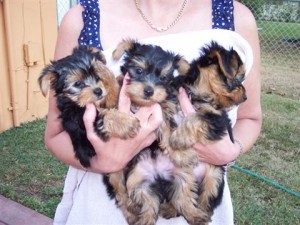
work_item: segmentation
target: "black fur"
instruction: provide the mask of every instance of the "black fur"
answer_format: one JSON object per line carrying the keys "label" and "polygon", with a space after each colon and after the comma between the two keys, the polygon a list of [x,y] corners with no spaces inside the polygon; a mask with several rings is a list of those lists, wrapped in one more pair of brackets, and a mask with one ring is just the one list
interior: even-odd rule
{"label": "black fur", "polygon": [[62,119],[62,124],[64,128],[69,135],[71,139],[75,153],[76,158],[80,160],[80,163],[85,167],[90,167],[90,161],[89,163],[91,157],[95,156],[95,151],[93,147],[87,138],[86,130],[84,124],[83,119],[83,115],[86,108],[81,108],[73,102],[63,96],[58,95],[57,97],[58,107],[61,112],[60,118]]}

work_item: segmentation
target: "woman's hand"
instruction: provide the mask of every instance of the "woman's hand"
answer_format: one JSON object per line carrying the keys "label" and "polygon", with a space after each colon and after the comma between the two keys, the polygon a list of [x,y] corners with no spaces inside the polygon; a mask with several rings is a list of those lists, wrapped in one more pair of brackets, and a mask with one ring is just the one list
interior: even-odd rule
{"label": "woman's hand", "polygon": [[[97,112],[95,106],[92,104],[87,105],[83,120],[85,124],[88,138],[96,151],[96,155],[91,160],[92,171],[104,173],[109,172],[114,172],[120,170],[125,167],[128,162],[138,153],[144,148],[150,145],[156,138],[156,130],[162,121],[162,112],[160,106],[156,104],[150,107],[142,107],[133,115],[139,119],[141,127],[139,132],[136,137],[132,138],[133,139],[122,140],[118,138],[112,138],[107,142],[103,142],[94,131],[94,122]],[[130,100],[125,93],[125,89],[127,84],[125,77],[120,93],[119,104],[119,110],[123,112],[130,113],[130,107],[131,103]]]}
{"label": "woman's hand", "polygon": [[[198,153],[200,161],[209,163],[215,165],[224,165],[236,159],[240,153],[239,146],[236,145],[230,140],[229,135],[225,135],[221,140],[205,144],[200,142],[195,144],[194,148]],[[180,88],[179,93],[179,103],[183,112],[184,116],[187,116],[192,113],[195,113],[195,110],[188,97],[186,91],[182,88]]]}

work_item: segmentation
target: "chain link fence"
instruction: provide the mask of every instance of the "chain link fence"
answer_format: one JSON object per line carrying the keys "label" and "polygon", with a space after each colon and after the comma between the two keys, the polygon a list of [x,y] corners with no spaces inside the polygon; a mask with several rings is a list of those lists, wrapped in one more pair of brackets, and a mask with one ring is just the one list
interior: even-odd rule
{"label": "chain link fence", "polygon": [[275,73],[279,73],[282,75],[289,75],[290,72],[296,73],[300,84],[300,9],[300,0],[241,0],[242,3],[248,6],[256,18],[259,31],[259,35],[261,47],[262,59],[262,71],[271,70]]}

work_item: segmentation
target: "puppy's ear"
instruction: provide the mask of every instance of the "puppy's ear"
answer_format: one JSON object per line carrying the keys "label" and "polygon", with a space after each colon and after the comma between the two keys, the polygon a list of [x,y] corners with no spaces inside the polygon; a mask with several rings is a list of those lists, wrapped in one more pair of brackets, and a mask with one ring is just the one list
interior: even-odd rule
{"label": "puppy's ear", "polygon": [[237,52],[233,50],[232,51],[232,57],[231,59],[232,63],[230,63],[236,66],[233,68],[236,68],[235,79],[237,79],[240,83],[244,81],[245,77],[245,68],[244,64],[241,59]]}
{"label": "puppy's ear", "polygon": [[47,66],[42,70],[40,77],[39,75],[38,81],[40,88],[44,97],[46,97],[48,92],[50,88],[50,86],[55,85],[53,84],[57,81],[57,77],[58,75],[53,64],[51,64]]}
{"label": "puppy's ear", "polygon": [[93,65],[96,73],[100,78],[102,82],[108,93],[105,100],[105,106],[109,108],[116,107],[118,102],[118,98],[119,94],[120,86],[118,82],[118,81],[114,75],[109,69],[109,68],[102,63],[98,61],[95,61]]}
{"label": "puppy's ear", "polygon": [[172,80],[171,86],[172,85],[177,91],[179,88],[179,87],[183,86],[186,81],[188,74],[188,73],[190,69],[190,65],[187,60],[183,58],[178,56],[178,61],[176,63],[177,70],[178,74],[178,76],[175,76]]}
{"label": "puppy's ear", "polygon": [[202,49],[202,51],[203,55],[199,58],[199,63],[201,67],[207,67],[211,65],[217,65],[221,71],[224,76],[228,79],[232,79],[238,74],[242,74],[244,70],[243,62],[242,61],[237,52],[232,48],[228,50],[223,47],[216,42],[212,42],[210,45]]}
{"label": "puppy's ear", "polygon": [[120,87],[123,85],[124,77],[126,77],[122,74],[116,77],[118,83]]}
{"label": "puppy's ear", "polygon": [[241,69],[243,69],[243,64],[238,54],[235,50],[232,49],[228,51],[226,50],[220,51],[216,51],[216,53],[215,54],[218,61],[219,67],[226,78],[231,79],[232,79],[238,74]]}
{"label": "puppy's ear", "polygon": [[104,64],[108,63],[107,62],[105,56],[102,52],[102,51],[95,47],[90,47],[90,50],[93,55],[94,55],[97,60],[99,60]]}
{"label": "puppy's ear", "polygon": [[201,74],[200,75],[201,64],[200,60],[194,60],[190,63],[189,67],[190,67],[187,74],[184,77],[183,75],[184,79],[184,83],[189,84],[194,84],[195,81],[200,78]]}
{"label": "puppy's ear", "polygon": [[126,39],[128,40],[123,40],[123,41],[119,43],[115,50],[113,51],[112,56],[114,60],[119,60],[125,52],[133,48],[136,43],[133,39]]}
{"label": "puppy's ear", "polygon": [[177,69],[180,75],[184,76],[187,75],[188,72],[190,68],[190,65],[187,60],[181,57],[177,63],[178,68]]}

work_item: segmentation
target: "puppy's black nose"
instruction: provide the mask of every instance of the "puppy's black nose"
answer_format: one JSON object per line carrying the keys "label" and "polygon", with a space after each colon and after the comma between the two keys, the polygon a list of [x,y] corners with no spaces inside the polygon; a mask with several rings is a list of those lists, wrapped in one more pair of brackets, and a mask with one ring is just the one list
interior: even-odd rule
{"label": "puppy's black nose", "polygon": [[98,97],[102,95],[102,89],[101,88],[97,88],[96,89],[95,88],[93,92],[97,97],[98,95]]}
{"label": "puppy's black nose", "polygon": [[153,88],[149,86],[148,86],[144,88],[144,95],[148,97],[152,96],[154,92]]}

